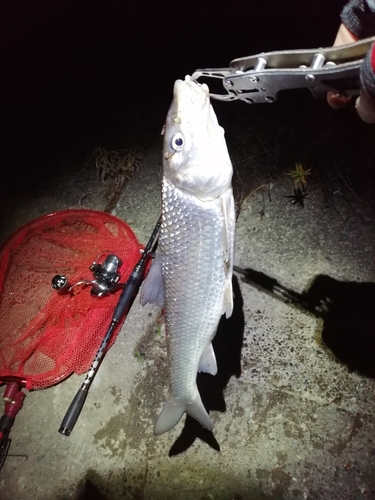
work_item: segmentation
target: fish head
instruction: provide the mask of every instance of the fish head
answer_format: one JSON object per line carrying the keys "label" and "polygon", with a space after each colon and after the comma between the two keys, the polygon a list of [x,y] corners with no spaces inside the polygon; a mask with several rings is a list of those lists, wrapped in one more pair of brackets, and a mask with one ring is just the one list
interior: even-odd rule
{"label": "fish head", "polygon": [[224,136],[224,130],[219,124],[215,113],[210,102],[208,85],[195,82],[190,76],[186,76],[184,80],[177,80],[174,85],[173,100],[168,112],[164,129],[163,158],[163,175],[178,188],[193,195],[202,200],[209,200],[218,196],[230,186],[232,175],[232,167]]}

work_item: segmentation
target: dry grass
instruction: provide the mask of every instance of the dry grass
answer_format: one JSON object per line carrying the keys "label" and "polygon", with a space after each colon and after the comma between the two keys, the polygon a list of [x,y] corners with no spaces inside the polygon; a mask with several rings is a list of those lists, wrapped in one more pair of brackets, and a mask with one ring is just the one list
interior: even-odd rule
{"label": "dry grass", "polygon": [[121,150],[115,151],[113,150],[109,151],[104,148],[99,147],[95,150],[90,158],[86,163],[87,166],[92,166],[96,168],[99,182],[102,187],[94,193],[86,193],[81,199],[81,205],[84,198],[92,194],[100,194],[104,196],[106,200],[106,204],[104,211],[110,212],[116,205],[126,185],[136,170],[140,166],[143,156],[143,149],[134,146]]}

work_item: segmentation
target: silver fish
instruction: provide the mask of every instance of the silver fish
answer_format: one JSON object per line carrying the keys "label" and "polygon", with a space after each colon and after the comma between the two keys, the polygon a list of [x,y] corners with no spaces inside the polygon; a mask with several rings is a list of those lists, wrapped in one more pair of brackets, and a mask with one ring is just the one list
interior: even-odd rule
{"label": "silver fish", "polygon": [[179,421],[185,412],[194,418],[206,428],[212,430],[213,425],[202,402],[196,383],[197,371],[203,371],[215,375],[218,371],[212,344],[222,314],[231,315],[233,308],[232,275],[235,219],[234,203],[231,184],[232,166],[225,141],[223,128],[219,125],[209,98],[209,90],[206,84],[199,84],[186,75],[185,80],[177,80],[174,85],[174,94],[164,128],[162,198],[162,221],[156,257],[142,288],[141,299],[143,304],[150,302],[164,304],[169,368],[169,396],[155,424],[154,433],[159,435],[173,428]]}

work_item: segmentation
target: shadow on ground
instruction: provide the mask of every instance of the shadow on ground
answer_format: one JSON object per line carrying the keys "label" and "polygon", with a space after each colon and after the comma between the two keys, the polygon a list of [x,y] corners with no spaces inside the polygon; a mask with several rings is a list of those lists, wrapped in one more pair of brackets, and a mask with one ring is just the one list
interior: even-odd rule
{"label": "shadow on ground", "polygon": [[[196,500],[209,500],[215,497],[212,493],[205,493],[205,489],[194,495],[182,493],[190,490],[187,484],[181,484],[177,492],[165,479],[160,478],[151,491],[145,492],[147,473],[141,472],[136,477],[124,470],[113,471],[106,479],[92,469],[89,469],[79,483],[73,496],[73,500],[115,500],[119,499],[136,500],[142,500],[145,498],[149,498],[153,500],[167,500],[177,498],[193,498]],[[248,484],[244,492],[244,486],[239,484],[237,479],[228,475],[224,490],[220,496],[214,498],[238,500],[252,499],[263,500],[278,500],[281,496],[283,489],[281,484],[276,484],[273,492],[269,495],[262,492],[254,485]],[[65,500],[66,497],[61,497],[57,500]],[[223,471],[224,478],[228,474]]]}
{"label": "shadow on ground", "polygon": [[250,269],[243,269],[236,267],[235,271],[241,274],[244,281],[259,289],[266,292],[283,301],[297,306],[323,319],[322,339],[324,343],[342,363],[348,366],[350,371],[357,371],[366,377],[375,378],[375,310],[374,306],[375,296],[375,283],[342,282],[325,275],[317,275],[309,289],[300,294],[284,287],[276,280],[263,273]]}

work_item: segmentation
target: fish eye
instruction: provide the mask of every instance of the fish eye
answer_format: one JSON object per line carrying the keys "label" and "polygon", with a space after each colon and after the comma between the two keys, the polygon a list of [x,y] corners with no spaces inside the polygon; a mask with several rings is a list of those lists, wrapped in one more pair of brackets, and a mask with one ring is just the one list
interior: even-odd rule
{"label": "fish eye", "polygon": [[171,148],[176,151],[179,151],[183,149],[185,143],[183,135],[181,133],[178,133],[174,134],[171,140]]}

